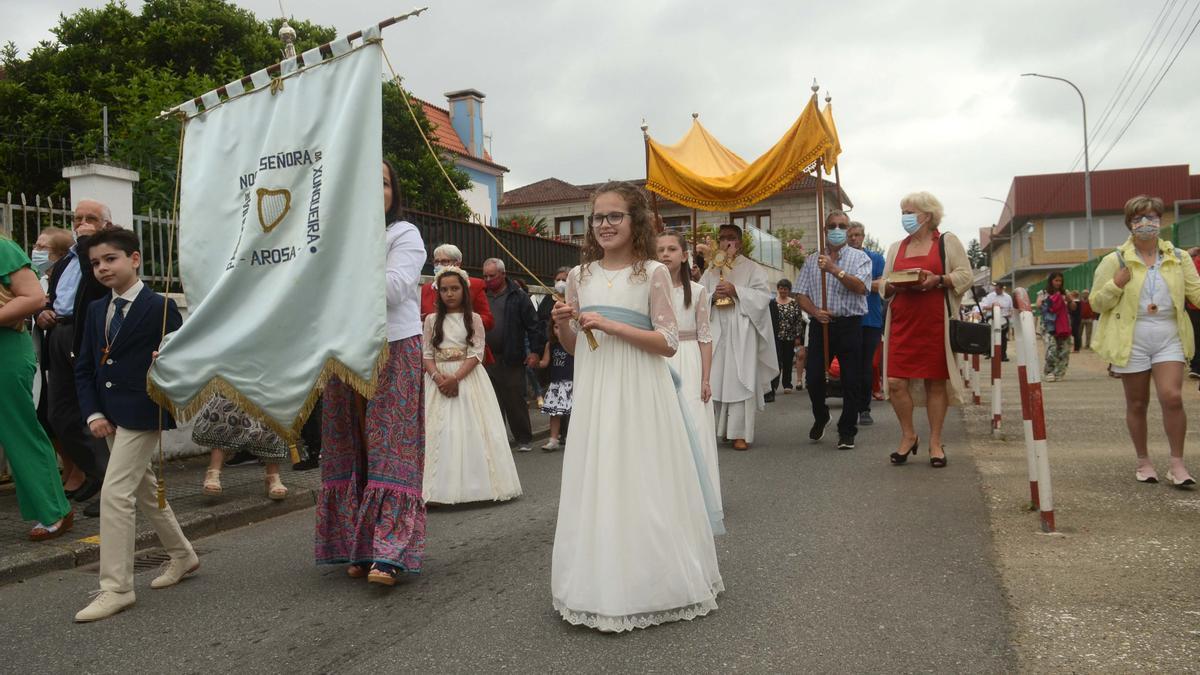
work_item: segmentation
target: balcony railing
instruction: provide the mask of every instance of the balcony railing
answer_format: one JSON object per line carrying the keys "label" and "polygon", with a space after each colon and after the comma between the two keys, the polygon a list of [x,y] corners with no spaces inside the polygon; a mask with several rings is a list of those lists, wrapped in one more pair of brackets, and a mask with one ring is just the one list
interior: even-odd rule
{"label": "balcony railing", "polygon": [[[488,257],[504,260],[508,274],[522,279],[531,284],[536,283],[496,243],[482,225],[443,215],[409,210],[404,217],[419,227],[431,262],[433,249],[444,243],[455,244],[463,252],[463,268],[472,276],[480,276],[483,264]],[[580,246],[570,242],[523,234],[496,228],[487,228],[543,282],[552,284],[554,275],[559,267],[573,267],[580,262]],[[432,263],[428,261],[424,273],[432,274]]]}

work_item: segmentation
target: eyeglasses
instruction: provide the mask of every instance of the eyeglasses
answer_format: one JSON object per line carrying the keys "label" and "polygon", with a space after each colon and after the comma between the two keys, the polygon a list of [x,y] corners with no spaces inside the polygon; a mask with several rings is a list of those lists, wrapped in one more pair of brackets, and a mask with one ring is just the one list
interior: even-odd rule
{"label": "eyeglasses", "polygon": [[615,211],[604,214],[600,213],[594,213],[590,216],[590,220],[592,227],[599,227],[606,219],[609,225],[618,225],[623,222],[624,218],[630,214],[623,212]]}
{"label": "eyeglasses", "polygon": [[1140,216],[1135,216],[1131,221],[1131,225],[1135,226],[1144,223],[1154,225],[1159,225],[1161,221],[1159,217],[1147,215],[1142,215]]}

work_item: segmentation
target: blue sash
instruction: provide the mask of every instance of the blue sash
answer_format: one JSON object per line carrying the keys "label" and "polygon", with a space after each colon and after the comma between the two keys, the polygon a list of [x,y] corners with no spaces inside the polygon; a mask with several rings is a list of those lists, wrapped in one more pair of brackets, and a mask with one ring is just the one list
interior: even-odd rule
{"label": "blue sash", "polygon": [[[712,484],[697,434],[696,428],[681,388],[681,377],[667,364],[677,396],[677,400],[684,424],[710,524],[714,535],[724,534],[723,513],[717,506],[716,491],[717,487]],[[649,316],[636,311],[621,307],[599,305],[580,308],[582,312],[594,312],[612,320],[645,330],[654,330],[653,325]]]}

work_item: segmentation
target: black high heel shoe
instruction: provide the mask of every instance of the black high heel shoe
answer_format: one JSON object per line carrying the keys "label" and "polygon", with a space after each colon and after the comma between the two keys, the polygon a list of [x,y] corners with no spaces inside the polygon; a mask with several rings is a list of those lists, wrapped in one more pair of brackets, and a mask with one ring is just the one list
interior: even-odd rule
{"label": "black high heel shoe", "polygon": [[917,438],[912,445],[906,452],[902,454],[894,452],[890,454],[891,463],[898,465],[907,463],[908,455],[916,455],[919,445],[919,438]]}
{"label": "black high heel shoe", "polygon": [[936,468],[943,468],[947,466],[947,462],[946,451],[945,446],[942,447],[943,452],[943,456],[939,457],[930,456],[930,463],[931,467]]}

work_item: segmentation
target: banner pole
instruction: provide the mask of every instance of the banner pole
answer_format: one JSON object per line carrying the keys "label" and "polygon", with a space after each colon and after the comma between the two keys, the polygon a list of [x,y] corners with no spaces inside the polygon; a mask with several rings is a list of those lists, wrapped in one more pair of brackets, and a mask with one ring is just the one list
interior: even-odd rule
{"label": "banner pole", "polygon": [[[815,181],[818,233],[818,256],[825,256],[825,225],[824,196],[822,172],[823,161],[819,157],[816,161],[815,174]],[[829,338],[829,323],[822,323],[823,351],[825,373],[829,373],[831,364]],[[821,292],[821,310],[828,310],[828,300],[827,281],[825,272],[819,269]]]}

